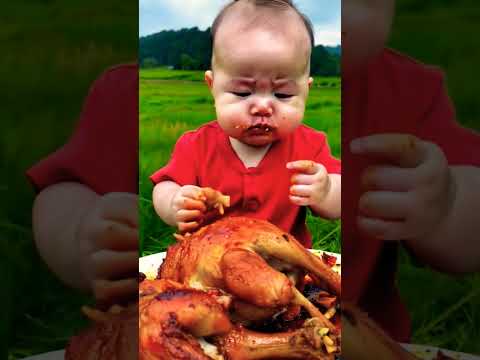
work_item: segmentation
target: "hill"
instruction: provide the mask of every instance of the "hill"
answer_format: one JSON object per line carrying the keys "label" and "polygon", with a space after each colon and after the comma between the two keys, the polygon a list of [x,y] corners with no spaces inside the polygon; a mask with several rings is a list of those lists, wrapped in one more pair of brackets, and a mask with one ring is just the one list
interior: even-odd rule
{"label": "hill", "polygon": [[[167,30],[139,38],[139,59],[141,67],[166,66],[171,66],[176,69],[191,70],[207,70],[210,66],[210,61],[212,52],[210,30],[209,28],[203,31],[196,27],[178,30]],[[311,71],[312,75],[331,76],[338,76],[340,73],[340,56],[339,49],[329,51],[321,45],[317,45],[312,52],[312,67]]]}
{"label": "hill", "polygon": [[331,55],[340,56],[341,54],[341,45],[337,45],[335,46],[325,46],[325,48]]}

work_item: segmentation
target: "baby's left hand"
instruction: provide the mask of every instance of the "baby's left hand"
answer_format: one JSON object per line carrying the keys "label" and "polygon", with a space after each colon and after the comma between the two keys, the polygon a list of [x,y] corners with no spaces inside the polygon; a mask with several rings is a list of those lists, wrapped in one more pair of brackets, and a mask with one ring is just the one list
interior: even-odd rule
{"label": "baby's left hand", "polygon": [[452,176],[445,156],[441,149],[435,144],[421,140],[413,136],[404,134],[378,134],[351,141],[351,152],[356,155],[363,155],[380,160],[379,164],[367,168],[362,175],[361,179],[363,192],[359,201],[359,208],[358,227],[364,232],[377,238],[386,240],[417,239],[432,234],[449,212],[453,203],[455,188]]}
{"label": "baby's left hand", "polygon": [[309,206],[321,204],[328,194],[331,187],[331,183],[329,175],[325,167],[320,164],[310,160],[300,160],[287,163],[287,168],[296,172],[291,179],[292,184],[289,197],[293,204],[301,206]]}

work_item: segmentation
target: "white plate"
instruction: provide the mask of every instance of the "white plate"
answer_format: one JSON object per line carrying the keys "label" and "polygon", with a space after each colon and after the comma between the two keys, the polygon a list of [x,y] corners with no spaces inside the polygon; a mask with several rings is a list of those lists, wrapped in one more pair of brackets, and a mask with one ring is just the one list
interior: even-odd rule
{"label": "white plate", "polygon": [[479,360],[480,358],[479,356],[464,353],[449,351],[451,350],[440,349],[436,347],[423,345],[409,344],[401,344],[404,348],[412,353],[421,359],[430,360],[435,359],[437,354],[438,350],[442,351],[444,355],[451,357],[457,360]]}
{"label": "white plate", "polygon": [[[155,279],[157,276],[158,269],[161,264],[166,256],[166,252],[159,253],[142,257],[139,260],[139,271],[145,274],[148,279]],[[340,266],[341,268],[341,255],[336,253],[324,252],[330,255],[335,256],[337,260],[337,264],[334,266],[334,270],[341,273]],[[316,250],[311,250],[313,253],[321,255],[324,251]]]}
{"label": "white plate", "polygon": [[36,355],[22,359],[24,360],[64,360],[65,352],[64,350],[58,350],[60,351],[55,351],[37,355]]}

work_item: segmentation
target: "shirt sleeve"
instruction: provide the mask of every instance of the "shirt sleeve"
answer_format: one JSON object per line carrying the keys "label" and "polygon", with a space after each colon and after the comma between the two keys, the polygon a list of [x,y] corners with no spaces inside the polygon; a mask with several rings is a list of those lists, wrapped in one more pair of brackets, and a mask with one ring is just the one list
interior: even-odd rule
{"label": "shirt sleeve", "polygon": [[182,186],[187,185],[194,185],[198,183],[196,168],[197,164],[194,157],[196,153],[195,146],[195,134],[190,132],[181,136],[177,142],[171,157],[167,165],[161,168],[152,175],[150,176],[150,180],[155,184],[165,181],[172,181]]}
{"label": "shirt sleeve", "polygon": [[55,152],[29,169],[26,174],[36,191],[40,191],[44,188],[57,183],[70,181],[84,184],[100,194],[111,192],[137,192],[138,183],[138,74],[136,65],[129,66],[125,65],[108,70],[94,82],[85,101],[76,129],[67,143]]}
{"label": "shirt sleeve", "polygon": [[444,152],[450,165],[463,165],[480,166],[480,134],[472,130],[462,127],[456,120],[456,116],[453,104],[448,95],[443,79],[443,75],[439,73],[437,79],[436,91],[428,110],[420,123],[420,128],[418,132],[420,138],[427,141],[437,144]]}

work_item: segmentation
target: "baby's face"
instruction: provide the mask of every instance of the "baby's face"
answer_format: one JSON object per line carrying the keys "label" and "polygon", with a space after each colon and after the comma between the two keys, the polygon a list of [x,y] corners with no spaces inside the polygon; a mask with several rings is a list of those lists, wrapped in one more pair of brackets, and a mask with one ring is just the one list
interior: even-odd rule
{"label": "baby's face", "polygon": [[[214,98],[218,122],[227,135],[251,146],[265,146],[292,132],[302,121],[309,88],[312,80],[309,76],[309,63],[310,49],[308,33],[299,20],[287,15],[283,21],[287,22],[280,32],[263,26],[255,26],[245,30],[245,22],[226,19],[219,29],[215,42],[213,71],[206,71],[206,81],[210,88]],[[293,26],[300,26],[300,29],[286,30]]]}
{"label": "baby's face", "polygon": [[365,66],[368,62],[383,50],[387,41],[392,23],[394,12],[395,0],[343,0],[342,6],[342,76],[348,76]]}

